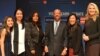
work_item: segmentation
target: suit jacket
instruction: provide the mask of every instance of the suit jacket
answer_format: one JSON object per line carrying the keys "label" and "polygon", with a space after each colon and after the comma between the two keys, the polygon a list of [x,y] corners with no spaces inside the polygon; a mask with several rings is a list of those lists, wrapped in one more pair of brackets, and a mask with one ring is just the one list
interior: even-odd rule
{"label": "suit jacket", "polygon": [[[36,54],[36,56],[41,56],[41,51],[42,53],[41,49],[42,51],[42,44],[43,46],[42,40],[44,36],[44,35],[41,28],[40,30],[39,28],[39,32],[37,29],[37,26],[32,23],[33,22],[28,22],[27,25],[26,30],[26,34],[28,42],[29,48],[30,50],[29,51],[30,54],[27,56],[31,56],[31,53],[30,53],[33,49],[34,50],[39,53]],[[39,50],[38,51],[38,49],[39,49]]]}
{"label": "suit jacket", "polygon": [[67,35],[66,24],[62,22],[60,22],[59,27],[58,27],[56,35],[54,35],[54,22],[49,22],[46,27],[45,36],[45,45],[47,45],[49,50],[49,55],[52,56],[55,54],[56,56],[60,56],[62,51],[64,47],[67,47]]}
{"label": "suit jacket", "polygon": [[73,26],[68,26],[67,24],[67,29],[68,33],[67,31],[68,39],[68,48],[73,48],[74,50],[74,54],[79,54],[80,50],[83,50],[81,49],[82,47],[82,30],[80,26],[80,25],[77,24]]}
{"label": "suit jacket", "polygon": [[26,36],[28,37],[27,41],[28,39],[28,45],[29,43],[30,50],[34,50],[37,43],[38,44],[42,44],[42,40],[44,35],[41,29],[39,30],[41,31],[38,31],[36,25],[32,25],[34,24],[31,22],[29,23],[27,23],[26,32],[27,30]]}
{"label": "suit jacket", "polygon": [[[39,34],[36,30],[35,28],[34,30],[35,27],[31,24],[33,23],[27,23],[26,27],[27,25],[26,30],[27,31],[26,34],[27,38],[29,47],[31,52],[31,50],[34,50],[35,44],[36,43],[38,42]],[[34,32],[36,34],[34,38]],[[33,34],[33,35],[32,36],[32,34]],[[33,29],[32,29],[32,28],[33,28]]]}

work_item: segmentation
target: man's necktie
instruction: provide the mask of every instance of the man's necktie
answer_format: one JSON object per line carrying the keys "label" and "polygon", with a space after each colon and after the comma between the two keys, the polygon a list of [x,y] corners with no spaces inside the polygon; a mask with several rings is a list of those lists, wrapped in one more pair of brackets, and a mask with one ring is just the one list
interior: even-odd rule
{"label": "man's necktie", "polygon": [[57,32],[58,27],[58,23],[56,22],[54,30],[54,34],[58,33]]}

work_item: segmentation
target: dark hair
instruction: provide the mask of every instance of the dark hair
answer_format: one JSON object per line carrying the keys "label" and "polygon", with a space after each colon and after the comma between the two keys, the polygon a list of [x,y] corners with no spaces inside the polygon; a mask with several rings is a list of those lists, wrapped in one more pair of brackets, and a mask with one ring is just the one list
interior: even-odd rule
{"label": "dark hair", "polygon": [[57,9],[59,8],[55,9],[54,8],[53,12],[56,10],[60,10],[58,11],[62,12],[61,9]]}
{"label": "dark hair", "polygon": [[[76,30],[79,25],[77,22],[78,17],[77,16],[76,14],[72,13],[67,17],[67,24],[68,30],[67,28],[68,32],[72,26],[73,28],[72,31]],[[76,23],[73,25],[70,24],[69,21],[69,20],[72,15],[74,15],[76,19]]]}
{"label": "dark hair", "polygon": [[[6,16],[3,22],[2,29],[4,28],[7,29],[8,25],[7,27],[7,22],[8,18],[12,18],[12,19],[14,23],[13,17],[11,16]],[[11,26],[10,31],[12,31],[13,27],[12,28]]]}
{"label": "dark hair", "polygon": [[72,15],[74,15],[77,21],[78,18],[76,14],[75,13],[71,13],[67,18],[67,23],[69,23],[69,20]]}
{"label": "dark hair", "polygon": [[[24,13],[23,9],[19,8],[17,8],[14,13],[15,18],[15,22],[17,21],[16,14],[16,13],[18,10],[22,11],[23,17],[21,21],[22,25],[22,29],[24,29],[25,25],[24,24]],[[15,23],[15,24],[16,24],[17,23]]]}
{"label": "dark hair", "polygon": [[[37,25],[41,30],[41,25],[40,21],[41,21],[39,14],[37,11],[33,11],[35,12],[32,12],[30,18],[29,16],[28,22],[32,22],[34,26],[35,25]],[[32,18],[33,17],[36,12],[38,15],[38,21],[36,22],[33,21]]]}

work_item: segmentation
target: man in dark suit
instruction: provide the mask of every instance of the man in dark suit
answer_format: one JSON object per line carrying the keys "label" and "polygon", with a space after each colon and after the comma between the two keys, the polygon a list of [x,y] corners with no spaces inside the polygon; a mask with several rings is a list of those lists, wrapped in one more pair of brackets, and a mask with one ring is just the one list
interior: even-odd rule
{"label": "man in dark suit", "polygon": [[53,13],[54,20],[52,21],[54,22],[49,22],[46,27],[45,36],[45,52],[48,52],[48,55],[51,56],[61,56],[62,54],[62,56],[66,55],[67,47],[67,35],[66,24],[62,22],[61,21],[61,17],[62,13],[60,9],[55,9]]}

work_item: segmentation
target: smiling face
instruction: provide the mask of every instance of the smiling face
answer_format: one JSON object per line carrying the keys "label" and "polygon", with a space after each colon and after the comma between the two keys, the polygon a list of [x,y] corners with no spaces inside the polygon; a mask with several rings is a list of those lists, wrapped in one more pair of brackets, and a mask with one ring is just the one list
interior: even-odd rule
{"label": "smiling face", "polygon": [[16,13],[15,17],[16,15],[16,20],[19,21],[21,21],[23,18],[23,12],[21,10],[17,10]]}
{"label": "smiling face", "polygon": [[76,23],[76,19],[75,15],[71,15],[69,18],[69,24],[74,25]]}
{"label": "smiling face", "polygon": [[91,5],[89,5],[88,10],[89,15],[91,16],[96,15],[96,10],[95,6]]}
{"label": "smiling face", "polygon": [[38,22],[39,17],[37,11],[35,14],[34,12],[32,19],[34,22]]}
{"label": "smiling face", "polygon": [[9,18],[7,18],[6,24],[8,25],[6,26],[10,28],[13,27],[13,23],[14,23],[12,18],[10,16]]}
{"label": "smiling face", "polygon": [[98,6],[94,3],[89,3],[88,7],[87,8],[87,12],[86,16],[89,17],[90,17],[94,18],[99,16],[99,10]]}
{"label": "smiling face", "polygon": [[53,15],[55,20],[58,21],[61,19],[61,15],[62,15],[61,11],[59,9],[55,9],[57,10],[54,10]]}

